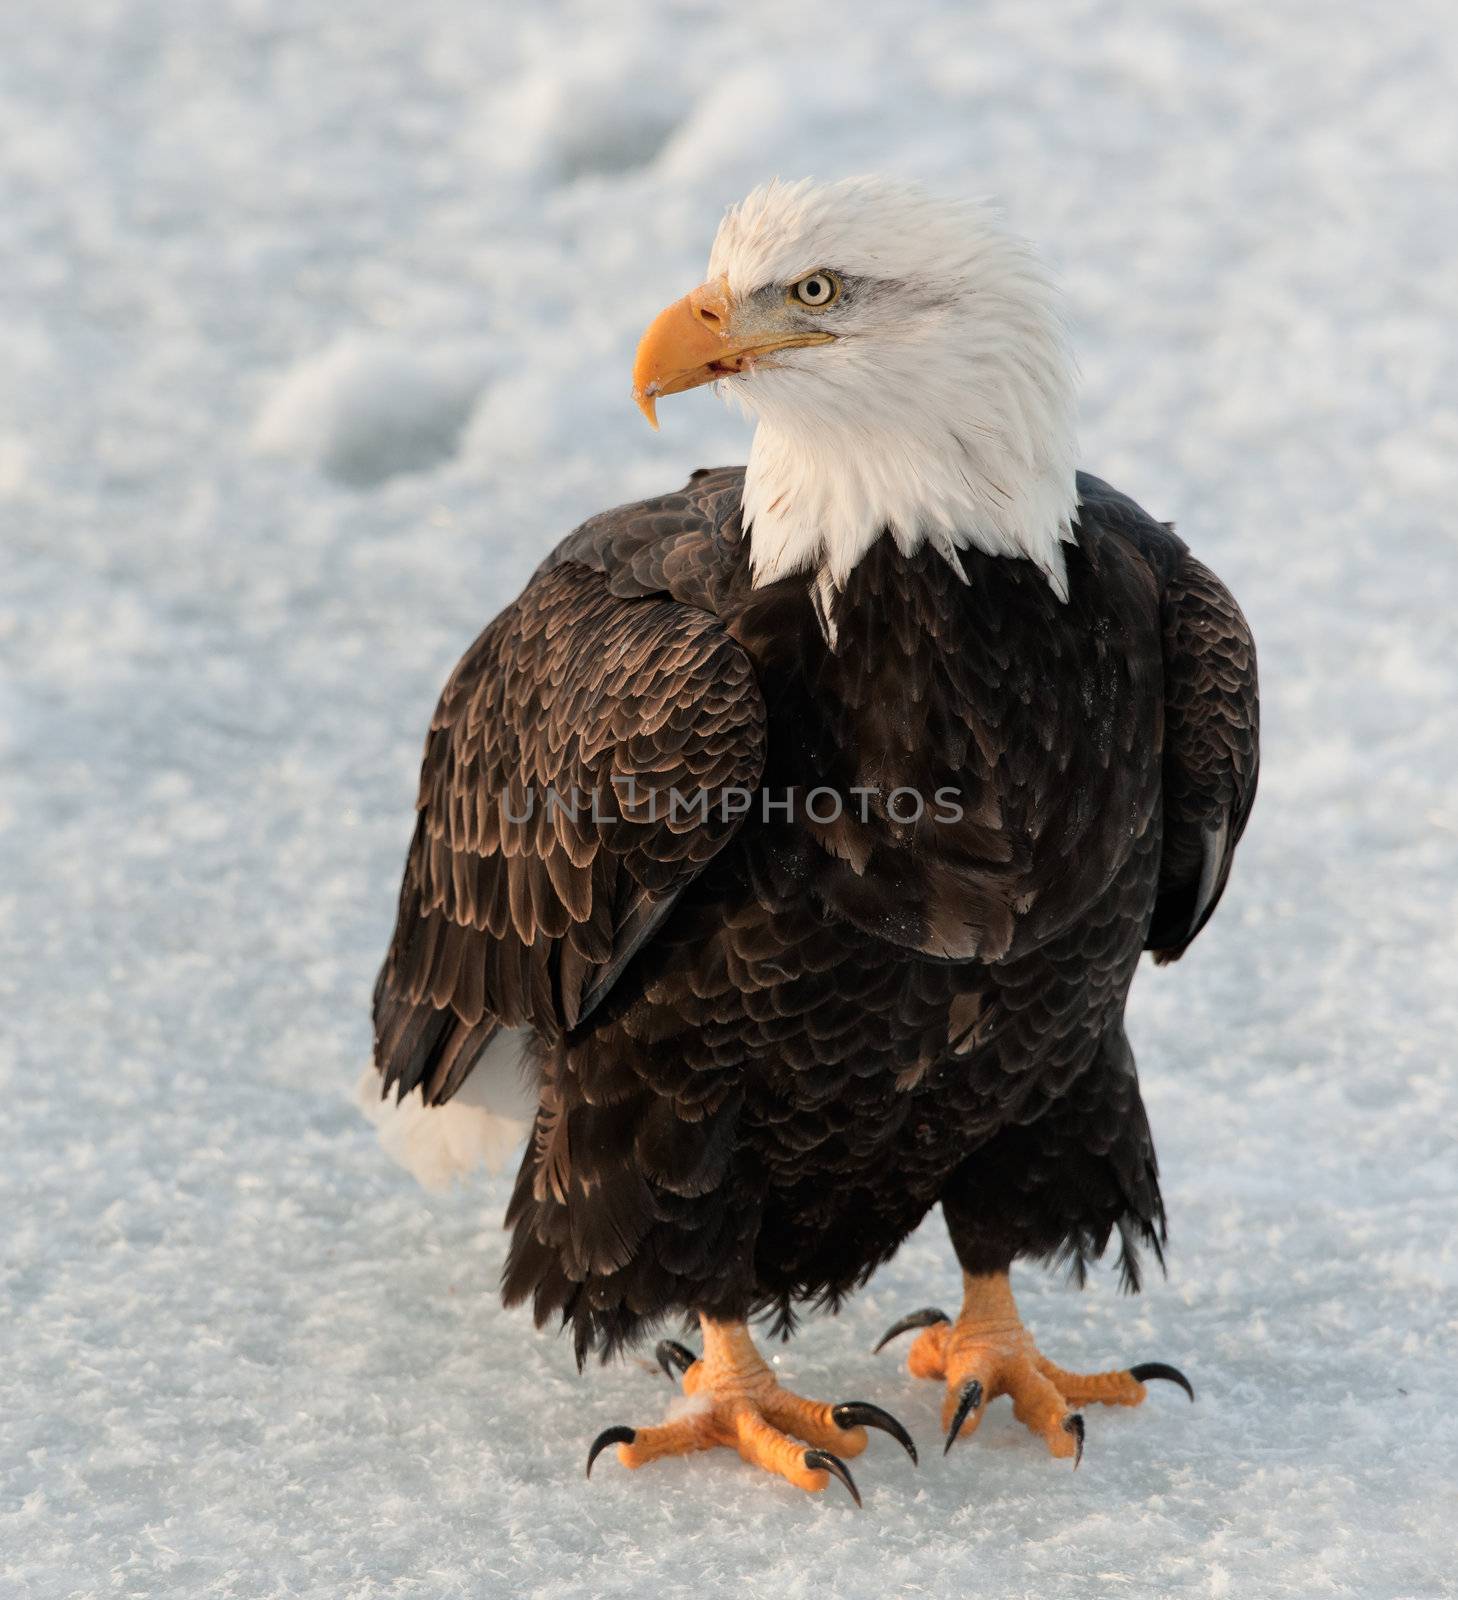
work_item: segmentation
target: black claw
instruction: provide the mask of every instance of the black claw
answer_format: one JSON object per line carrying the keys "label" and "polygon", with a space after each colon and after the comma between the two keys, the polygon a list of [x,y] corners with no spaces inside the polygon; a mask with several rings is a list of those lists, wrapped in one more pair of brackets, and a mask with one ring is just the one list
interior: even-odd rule
{"label": "black claw", "polygon": [[1188,1379],[1176,1368],[1168,1364],[1157,1362],[1148,1362],[1129,1368],[1130,1376],[1141,1383],[1156,1379],[1171,1381],[1183,1388],[1192,1402],[1195,1400],[1195,1393]]}
{"label": "black claw", "polygon": [[944,1456],[949,1452],[968,1416],[981,1405],[983,1398],[983,1386],[979,1380],[973,1378],[962,1389],[944,1444]]}
{"label": "black claw", "polygon": [[678,1341],[666,1339],[659,1342],[655,1349],[655,1354],[662,1371],[672,1380],[675,1375],[675,1368],[680,1375],[688,1370],[698,1358],[688,1348]]}
{"label": "black claw", "polygon": [[948,1315],[939,1309],[928,1307],[909,1314],[898,1321],[889,1328],[874,1348],[873,1353],[878,1353],[887,1343],[904,1332],[950,1321]]}
{"label": "black claw", "polygon": [[1078,1413],[1074,1413],[1065,1418],[1063,1425],[1065,1431],[1070,1433],[1074,1436],[1076,1447],[1074,1466],[1075,1471],[1081,1461],[1084,1451],[1085,1431],[1085,1422],[1083,1416]]}
{"label": "black claw", "polygon": [[914,1442],[902,1424],[893,1416],[880,1407],[864,1402],[846,1402],[832,1407],[832,1418],[841,1429],[848,1429],[858,1426],[882,1430],[892,1436],[907,1452],[914,1464],[918,1464],[918,1457]]}
{"label": "black claw", "polygon": [[604,1430],[594,1441],[590,1449],[586,1469],[586,1476],[590,1478],[592,1467],[597,1456],[609,1445],[618,1443],[632,1444],[636,1436],[635,1429],[622,1425],[618,1425]]}
{"label": "black claw", "polygon": [[846,1487],[859,1509],[862,1505],[862,1500],[852,1477],[844,1462],[838,1457],[827,1451],[816,1449],[806,1449],[803,1459],[807,1468],[826,1471],[840,1480]]}

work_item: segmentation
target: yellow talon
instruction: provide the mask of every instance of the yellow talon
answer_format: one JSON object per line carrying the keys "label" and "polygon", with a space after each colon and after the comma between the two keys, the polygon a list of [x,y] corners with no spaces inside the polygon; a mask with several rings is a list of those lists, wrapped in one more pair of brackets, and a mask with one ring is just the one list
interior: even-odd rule
{"label": "yellow talon", "polygon": [[988,1401],[1005,1394],[1012,1398],[1015,1418],[1043,1437],[1053,1456],[1082,1458],[1084,1421],[1075,1408],[1091,1403],[1136,1406],[1147,1396],[1143,1379],[1160,1377],[1180,1384],[1194,1398],[1188,1381],[1175,1369],[1158,1363],[1095,1374],[1069,1373],[1042,1355],[1020,1319],[1006,1273],[964,1276],[964,1302],[955,1322],[930,1308],[901,1320],[881,1342],[912,1328],[921,1329],[908,1354],[908,1367],[914,1376],[941,1379],[947,1386],[941,1416],[948,1450],[956,1438],[976,1432]]}
{"label": "yellow talon", "polygon": [[658,1358],[665,1371],[681,1370],[683,1391],[691,1404],[662,1424],[640,1429],[621,1427],[606,1429],[594,1442],[588,1458],[588,1475],[599,1452],[616,1443],[621,1464],[635,1468],[657,1458],[723,1446],[735,1448],[743,1459],[814,1493],[823,1489],[832,1475],[840,1480],[859,1506],[860,1496],[843,1458],[859,1455],[866,1447],[868,1425],[891,1433],[916,1460],[915,1446],[899,1423],[879,1408],[860,1401],[834,1405],[808,1400],[781,1387],[742,1323],[719,1323],[701,1317],[705,1350],[699,1359],[671,1340],[659,1345]]}

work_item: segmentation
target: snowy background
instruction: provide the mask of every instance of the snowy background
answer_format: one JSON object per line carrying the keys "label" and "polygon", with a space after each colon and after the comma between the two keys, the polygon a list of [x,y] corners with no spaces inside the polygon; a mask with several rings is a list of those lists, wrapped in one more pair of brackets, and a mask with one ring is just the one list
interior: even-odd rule
{"label": "snowy background", "polygon": [[[995,3],[637,6],[459,0],[55,0],[7,23],[0,58],[0,970],[0,1594],[18,1597],[712,1596],[1030,1595],[1431,1596],[1454,1592],[1458,1500],[1458,533],[1458,25],[1450,3]],[[705,391],[672,403],[654,437],[627,398],[634,339],[657,308],[699,281],[720,208],[764,177],[880,168],[999,198],[1065,275],[1084,369],[1084,460],[1181,530],[1241,596],[1260,640],[1267,727],[1262,795],[1222,913],[1181,967],[1140,975],[1131,1015],[1174,1222],[1170,1276],[1135,1302],[1023,1272],[1024,1309],[1047,1350],[1070,1365],[1161,1357],[1190,1371],[1200,1402],[1161,1387],[1139,1413],[1094,1411],[1083,1469],[1053,1463],[1000,1405],[973,1446],[936,1450],[938,1392],[869,1347],[892,1317],[958,1290],[936,1217],[839,1320],[817,1322],[780,1357],[806,1394],[876,1399],[903,1417],[924,1447],[919,1473],[883,1438],[856,1465],[867,1509],[772,1482],[726,1453],[626,1473],[610,1458],[583,1484],[586,1443],[605,1424],[658,1418],[668,1386],[632,1362],[578,1378],[565,1345],[499,1310],[501,1181],[430,1198],[385,1160],[347,1096],[367,1049],[367,993],[390,930],[424,727],[450,665],[551,544],[585,514],[745,456],[745,432]]]}

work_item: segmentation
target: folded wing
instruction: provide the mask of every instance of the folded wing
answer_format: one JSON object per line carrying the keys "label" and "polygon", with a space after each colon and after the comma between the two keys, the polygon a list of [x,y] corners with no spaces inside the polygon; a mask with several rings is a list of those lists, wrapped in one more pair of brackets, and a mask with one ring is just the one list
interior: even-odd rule
{"label": "folded wing", "polygon": [[1165,636],[1166,724],[1163,780],[1164,830],[1158,898],[1146,942],[1160,963],[1178,959],[1212,914],[1224,890],[1237,843],[1245,827],[1256,790],[1259,761],[1259,715],[1256,655],[1250,630],[1233,597],[1216,576],[1192,556],[1185,554],[1167,589]]}
{"label": "folded wing", "polygon": [[402,1097],[419,1087],[428,1106],[451,1099],[498,1028],[526,1025],[549,1038],[571,1031],[598,1004],[689,883],[735,832],[747,804],[723,803],[727,792],[755,790],[764,759],[765,710],[750,660],[713,615],[663,595],[619,596],[603,571],[571,559],[544,568],[469,649],[444,691],[429,734],[395,934],[375,991],[375,1061],[384,1090]]}

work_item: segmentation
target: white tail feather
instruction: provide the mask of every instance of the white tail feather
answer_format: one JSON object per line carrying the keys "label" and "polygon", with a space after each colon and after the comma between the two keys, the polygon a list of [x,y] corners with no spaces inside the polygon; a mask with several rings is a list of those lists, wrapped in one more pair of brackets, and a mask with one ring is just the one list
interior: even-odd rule
{"label": "white tail feather", "polygon": [[536,1107],[536,1095],[524,1084],[521,1063],[522,1036],[516,1032],[503,1032],[493,1041],[456,1095],[443,1106],[425,1106],[420,1088],[398,1102],[380,1096],[380,1077],[373,1065],[366,1066],[356,1088],[357,1103],[375,1127],[387,1155],[409,1171],[423,1187],[438,1192],[484,1163],[488,1171],[499,1172],[510,1162],[530,1130]]}

